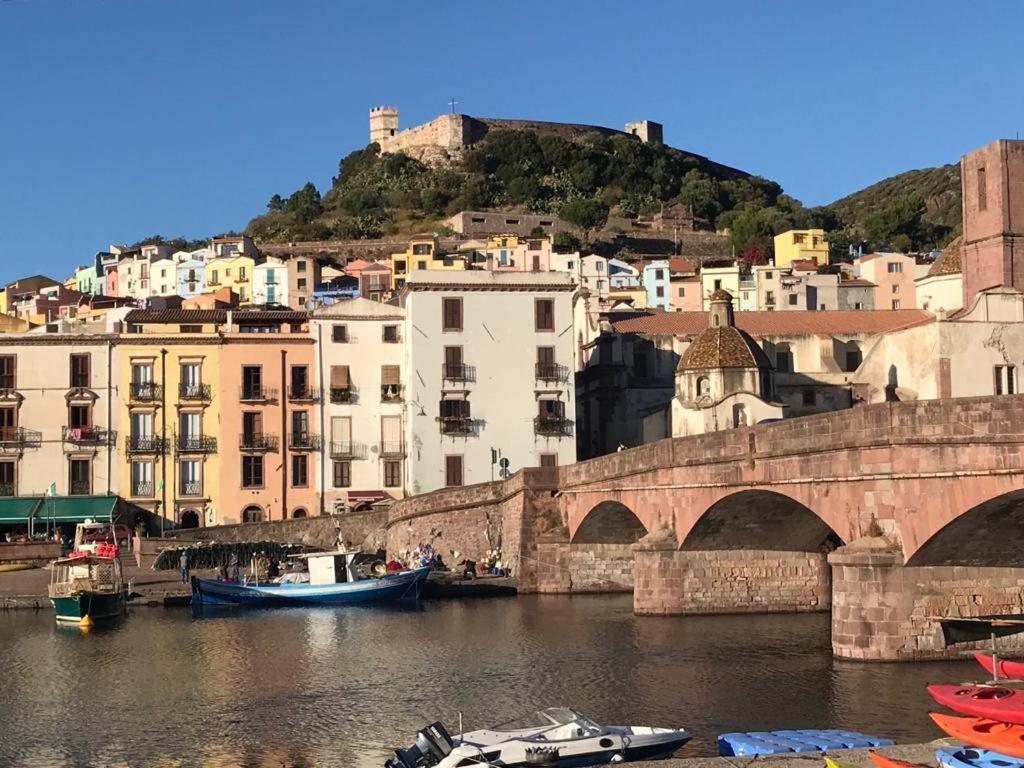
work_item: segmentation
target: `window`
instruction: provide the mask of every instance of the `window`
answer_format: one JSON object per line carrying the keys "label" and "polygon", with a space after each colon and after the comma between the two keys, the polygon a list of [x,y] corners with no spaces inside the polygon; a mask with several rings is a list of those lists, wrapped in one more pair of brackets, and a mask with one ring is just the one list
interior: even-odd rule
{"label": "window", "polygon": [[258,366],[242,366],[242,388],[243,398],[248,399],[255,399],[262,396],[262,369]]}
{"label": "window", "polygon": [[775,302],[774,291],[768,290],[765,295],[767,304],[774,304]]}
{"label": "window", "polygon": [[430,255],[432,252],[432,244],[426,243],[419,244],[414,244],[413,249],[413,255]]}
{"label": "window", "polygon": [[291,397],[303,399],[309,396],[310,392],[309,383],[309,371],[308,366],[302,365],[291,366],[290,373],[290,377]]}
{"label": "window", "polygon": [[644,378],[648,377],[648,355],[646,349],[634,349],[633,356],[633,372],[637,377]]}
{"label": "window", "polygon": [[463,307],[461,298],[453,297],[446,297],[442,299],[442,330],[449,332],[457,332],[463,330]]}
{"label": "window", "polygon": [[296,263],[296,268],[297,272],[301,273],[306,272],[307,263],[303,260],[298,260]]}
{"label": "window", "polygon": [[347,488],[351,486],[351,461],[333,461],[333,487],[338,488]]}
{"label": "window", "polygon": [[891,288],[891,293],[896,294],[898,294],[900,290],[900,286],[898,285],[892,285]]}
{"label": "window", "polygon": [[242,481],[241,483],[243,488],[262,488],[264,483],[264,471],[263,456],[258,455],[254,456],[242,456]]}
{"label": "window", "polygon": [[781,343],[776,346],[775,353],[776,371],[782,373],[791,373],[794,369],[794,357],[789,343]]}
{"label": "window", "polygon": [[887,263],[887,273],[902,273],[903,269],[901,268],[903,267],[902,263],[896,262],[891,262]]}
{"label": "window", "polygon": [[544,421],[559,421],[565,418],[565,403],[559,400],[550,398],[538,400],[538,417]]}
{"label": "window", "polygon": [[773,272],[771,271],[765,271],[764,276],[765,280],[772,280],[773,278]]}
{"label": "window", "polygon": [[427,264],[426,261],[421,260],[417,262],[417,269],[421,270],[425,270],[427,268]]}
{"label": "window", "polygon": [[147,497],[153,495],[153,466],[152,462],[146,461],[135,461],[131,463],[131,495],[134,497]]}
{"label": "window", "polygon": [[463,468],[463,457],[460,455],[447,455],[445,458],[445,484],[447,487],[462,486],[464,483]]}
{"label": "window", "polygon": [[291,445],[297,447],[305,447],[310,445],[311,437],[309,426],[309,412],[306,410],[296,410],[291,412],[291,424],[292,440]]}
{"label": "window", "polygon": [[90,365],[90,355],[86,353],[84,354],[72,354],[70,357],[70,386],[74,388],[87,388],[91,386]]}
{"label": "window", "polygon": [[680,287],[678,288],[678,292],[677,294],[679,298],[681,298],[685,297],[685,287]]}
{"label": "window", "polygon": [[399,327],[396,325],[385,325],[383,328],[383,341],[389,343],[397,343],[399,340]]}
{"label": "window", "polygon": [[555,330],[554,311],[554,300],[550,299],[535,299],[535,330],[539,332]]}
{"label": "window", "polygon": [[196,334],[202,332],[202,325],[179,325],[179,332],[183,334]]}
{"label": "window", "polygon": [[240,266],[238,272],[238,280],[246,280],[246,269],[244,266]]}
{"label": "window", "polygon": [[4,461],[0,463],[0,496],[15,496],[15,467],[16,465],[14,461]]}
{"label": "window", "polygon": [[664,296],[664,287],[662,286],[656,286],[655,293],[656,293],[656,297],[661,298],[665,297]]}
{"label": "window", "polygon": [[813,406],[815,403],[815,395],[814,390],[808,389],[802,389],[802,401],[803,405],[808,406]]}
{"label": "window", "polygon": [[540,467],[555,467],[558,465],[557,454],[544,453],[546,454],[540,454]]}
{"label": "window", "polygon": [[788,296],[788,302],[790,306],[796,306],[798,303],[798,294],[793,293]]}
{"label": "window", "polygon": [[2,355],[0,358],[0,390],[10,390],[16,388],[16,355]]}
{"label": "window", "polygon": [[92,409],[91,405],[80,404],[69,406],[69,426],[73,429],[83,429],[91,426],[91,413]]}
{"label": "window", "polygon": [[1011,394],[1015,394],[1015,366],[1009,365],[997,365],[994,369],[995,384],[994,389],[996,395]]}
{"label": "window", "polygon": [[697,380],[697,393],[698,397],[703,397],[710,396],[711,393],[710,382],[709,378],[701,376]]}
{"label": "window", "polygon": [[979,167],[976,172],[977,184],[978,189],[977,193],[978,211],[985,211],[987,208],[987,194],[986,171],[985,167]]}
{"label": "window", "polygon": [[348,341],[347,330],[347,326],[343,325],[332,325],[332,341],[336,343],[345,343]]}
{"label": "window", "polygon": [[891,307],[893,310],[897,310],[901,308],[901,303],[899,299],[894,299],[891,303]]}
{"label": "window", "polygon": [[722,288],[722,280],[720,279],[715,279],[713,283],[714,289],[715,291],[723,289]]}
{"label": "window", "polygon": [[860,310],[864,307],[863,306],[861,302],[855,302],[854,305],[854,309],[856,310]]}
{"label": "window", "polygon": [[862,362],[863,358],[862,352],[859,346],[851,342],[847,347],[845,357],[845,366],[844,370],[848,372],[855,372]]}
{"label": "window", "polygon": [[294,488],[302,488],[308,486],[308,456],[305,454],[293,454],[291,457],[291,486]]}
{"label": "window", "polygon": [[307,282],[306,278],[297,278],[297,290],[305,290],[307,287]]}
{"label": "window", "polygon": [[384,462],[384,487],[399,487],[401,484],[401,462],[392,460]]}
{"label": "window", "polygon": [[91,491],[91,461],[88,459],[80,459],[72,458],[69,462],[69,495],[89,495]]}
{"label": "window", "polygon": [[202,461],[195,459],[181,460],[178,465],[179,483],[179,487],[178,492],[179,496],[188,497],[202,496],[203,492],[203,488],[201,472],[202,470]]}
{"label": "window", "polygon": [[655,279],[659,281],[663,280],[664,278],[664,271],[661,269],[656,269],[655,272]]}

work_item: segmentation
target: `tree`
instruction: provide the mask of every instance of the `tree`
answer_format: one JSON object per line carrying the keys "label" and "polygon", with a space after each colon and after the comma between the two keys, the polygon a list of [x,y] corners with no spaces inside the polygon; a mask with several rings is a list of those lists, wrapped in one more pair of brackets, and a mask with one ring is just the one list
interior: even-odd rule
{"label": "tree", "polygon": [[274,194],[268,202],[266,207],[269,212],[280,212],[284,210],[285,204],[284,199],[278,194]]}
{"label": "tree", "polygon": [[597,198],[582,198],[576,197],[563,202],[559,208],[558,213],[561,218],[577,227],[582,232],[584,245],[589,243],[589,235],[592,230],[602,228],[608,220],[609,206]]}
{"label": "tree", "polygon": [[323,211],[320,193],[311,182],[307,182],[303,187],[292,194],[285,203],[284,211],[292,216],[295,222],[302,224],[308,224],[320,215]]}
{"label": "tree", "polygon": [[579,239],[570,232],[563,231],[557,233],[553,236],[552,245],[555,251],[561,253],[571,253],[579,250],[581,244]]}
{"label": "tree", "polygon": [[713,227],[717,217],[722,210],[720,199],[721,194],[718,183],[699,170],[691,170],[683,178],[678,200],[688,206],[696,218],[701,219]]}

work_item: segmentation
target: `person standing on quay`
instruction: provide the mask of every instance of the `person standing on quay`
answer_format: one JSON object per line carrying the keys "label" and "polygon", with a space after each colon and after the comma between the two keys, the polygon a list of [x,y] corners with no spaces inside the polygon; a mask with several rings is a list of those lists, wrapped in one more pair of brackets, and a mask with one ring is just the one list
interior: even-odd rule
{"label": "person standing on quay", "polygon": [[181,577],[181,582],[186,583],[189,581],[190,573],[189,559],[187,550],[182,550],[179,561]]}

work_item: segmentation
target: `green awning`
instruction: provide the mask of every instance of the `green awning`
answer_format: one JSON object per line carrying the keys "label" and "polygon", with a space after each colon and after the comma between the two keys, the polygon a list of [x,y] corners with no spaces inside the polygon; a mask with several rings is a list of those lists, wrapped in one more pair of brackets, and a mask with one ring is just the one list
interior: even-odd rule
{"label": "green awning", "polygon": [[36,497],[11,497],[9,498],[0,498],[0,525],[27,523],[35,511],[40,499]]}
{"label": "green awning", "polygon": [[34,514],[36,523],[47,522],[65,523],[72,522],[81,522],[90,519],[100,522],[110,520],[118,498],[117,496],[75,496],[73,497],[45,497],[36,499],[37,504]]}

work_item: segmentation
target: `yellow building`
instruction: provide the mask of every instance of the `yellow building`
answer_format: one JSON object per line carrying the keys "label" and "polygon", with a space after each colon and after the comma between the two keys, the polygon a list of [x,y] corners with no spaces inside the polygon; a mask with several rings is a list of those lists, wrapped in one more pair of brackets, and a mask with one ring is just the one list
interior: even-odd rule
{"label": "yellow building", "polygon": [[464,256],[460,254],[446,254],[440,252],[437,237],[432,234],[419,234],[410,238],[406,251],[391,254],[391,260],[394,285],[397,289],[403,286],[409,273],[415,270],[466,270],[466,264]]}
{"label": "yellow building", "polygon": [[205,282],[207,291],[216,291],[221,288],[227,287],[237,294],[240,306],[250,304],[252,300],[253,272],[255,265],[255,260],[249,256],[228,256],[210,260],[205,266]]}
{"label": "yellow building", "polygon": [[829,260],[829,245],[825,238],[823,229],[805,229],[801,230],[790,230],[774,237],[774,263],[776,267],[788,267],[793,260],[812,259],[819,264],[827,264]]}
{"label": "yellow building", "polygon": [[[185,527],[215,524],[219,485],[221,445],[217,442],[229,437],[220,433],[220,404],[232,399],[219,391],[220,338],[210,313],[166,313],[136,311],[126,317],[126,332],[120,337],[118,382],[121,436],[118,452],[120,495],[131,503],[165,516],[168,520]],[[186,322],[194,314],[197,322]]]}

